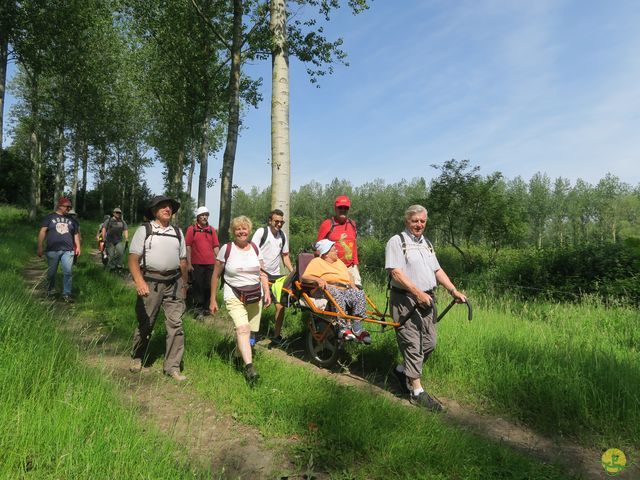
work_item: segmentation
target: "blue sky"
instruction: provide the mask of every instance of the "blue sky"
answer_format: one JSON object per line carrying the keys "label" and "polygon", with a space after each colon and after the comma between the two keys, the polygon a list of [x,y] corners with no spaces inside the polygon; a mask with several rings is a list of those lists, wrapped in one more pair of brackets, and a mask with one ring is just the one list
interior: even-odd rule
{"label": "blue sky", "polygon": [[[468,159],[486,175],[498,170],[510,179],[521,175],[526,181],[537,172],[595,183],[609,172],[634,185],[640,182],[640,1],[514,1],[498,0],[454,1],[374,0],[369,10],[355,17],[343,8],[325,28],[329,38],[342,36],[350,67],[336,66],[334,74],[321,79],[319,89],[309,83],[304,66],[292,58],[290,77],[292,188],[316,180],[326,184],[335,177],[348,178],[356,185],[381,177],[389,183],[417,176],[432,177],[435,171],[429,166],[452,158]],[[264,77],[263,101],[259,108],[246,110],[237,152],[234,183],[246,189],[253,185],[264,187],[270,183],[270,61],[247,66],[248,74]],[[149,184],[155,192],[162,190],[161,166],[149,170]],[[210,177],[221,169],[222,150],[210,159]],[[209,191],[207,205],[217,212],[219,192]]]}

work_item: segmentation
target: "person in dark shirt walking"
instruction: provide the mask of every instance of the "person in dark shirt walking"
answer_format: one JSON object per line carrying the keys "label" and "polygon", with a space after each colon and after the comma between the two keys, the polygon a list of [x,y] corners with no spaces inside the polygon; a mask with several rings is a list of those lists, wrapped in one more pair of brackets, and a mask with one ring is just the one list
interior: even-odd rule
{"label": "person in dark shirt walking", "polygon": [[[45,254],[48,262],[47,279],[47,295],[51,297],[55,296],[55,278],[59,264],[62,264],[63,280],[63,300],[68,303],[73,303],[72,290],[72,269],[74,261],[74,256],[79,256],[81,252],[79,225],[78,221],[66,215],[72,208],[71,201],[65,197],[61,197],[57,204],[55,212],[46,216],[41,223],[38,238],[37,254],[40,258]],[[43,247],[46,240],[46,249]]]}

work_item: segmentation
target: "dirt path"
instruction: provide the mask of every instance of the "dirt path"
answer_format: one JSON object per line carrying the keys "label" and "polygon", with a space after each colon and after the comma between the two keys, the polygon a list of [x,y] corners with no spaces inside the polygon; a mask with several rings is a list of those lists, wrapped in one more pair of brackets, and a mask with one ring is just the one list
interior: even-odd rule
{"label": "dirt path", "polygon": [[[71,324],[81,331],[85,345],[101,345],[100,353],[95,349],[86,355],[88,363],[101,369],[120,385],[128,400],[138,407],[144,419],[168,432],[187,447],[190,459],[202,465],[214,465],[218,472],[224,470],[223,478],[276,478],[275,472],[294,472],[294,466],[282,452],[286,451],[286,441],[266,441],[257,430],[238,423],[216,411],[215,407],[190,391],[186,385],[178,385],[163,379],[160,371],[151,373],[145,369],[139,376],[128,372],[128,357],[109,350],[109,345],[94,328],[77,320]],[[554,439],[538,434],[526,426],[492,415],[479,414],[458,404],[455,400],[439,397],[446,408],[444,418],[451,424],[498,442],[537,458],[542,462],[562,465],[569,474],[591,480],[608,478],[600,463],[602,452],[596,449],[588,449],[563,439]],[[353,386],[384,397],[408,408],[415,408],[408,401],[389,392],[382,381],[376,384],[353,373],[333,372],[318,367],[278,349],[267,349],[268,341],[260,341],[256,347],[286,362],[302,366],[315,374],[331,378],[340,384]],[[226,334],[231,334],[230,323],[217,316],[205,318],[206,324]],[[616,477],[623,480],[640,479],[640,468],[634,464]],[[42,275],[44,265],[28,265],[24,275],[33,280],[34,275]],[[246,448],[252,448],[252,461],[247,463]],[[280,473],[283,478],[306,478],[299,474],[293,476]],[[242,446],[242,458],[236,454]]]}
{"label": "dirt path", "polygon": [[118,351],[96,324],[89,319],[81,319],[74,315],[73,307],[62,303],[45,300],[39,285],[44,279],[44,261],[36,258],[24,268],[24,276],[32,286],[35,296],[40,296],[69,321],[62,323],[77,341],[87,364],[99,370],[116,384],[125,402],[138,412],[142,423],[165,433],[185,447],[189,462],[201,468],[211,468],[215,478],[234,479],[244,479],[305,478],[286,456],[289,439],[270,440],[263,437],[258,430],[235,421],[231,416],[218,411],[213,403],[204,399],[185,384],[178,384],[162,375],[161,361],[151,368],[146,368],[139,374],[129,373],[129,356]]}

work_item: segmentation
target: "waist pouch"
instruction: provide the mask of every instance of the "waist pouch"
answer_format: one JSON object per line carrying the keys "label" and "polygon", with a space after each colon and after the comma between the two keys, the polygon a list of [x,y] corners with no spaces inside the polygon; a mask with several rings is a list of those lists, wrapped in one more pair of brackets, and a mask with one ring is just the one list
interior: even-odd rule
{"label": "waist pouch", "polygon": [[244,304],[251,304],[259,302],[262,296],[261,286],[259,282],[258,284],[246,286],[236,287],[229,285],[236,297]]}

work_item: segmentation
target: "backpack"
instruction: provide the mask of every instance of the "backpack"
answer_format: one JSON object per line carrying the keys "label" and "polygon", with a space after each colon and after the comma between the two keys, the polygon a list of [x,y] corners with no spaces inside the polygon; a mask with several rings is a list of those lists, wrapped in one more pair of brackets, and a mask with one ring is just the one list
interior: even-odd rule
{"label": "backpack", "polygon": [[153,235],[158,236],[163,236],[175,238],[179,241],[179,245],[182,240],[182,234],[180,228],[173,225],[169,225],[174,229],[174,234],[166,233],[154,233],[150,222],[145,222],[142,224],[145,228],[145,239],[143,242],[142,263],[142,270],[145,271],[146,269],[146,241],[149,237]]}
{"label": "backpack", "polygon": [[204,229],[197,226],[198,225],[192,224],[194,225],[191,225],[194,237],[197,232],[199,232],[204,233],[213,236],[213,227],[210,226],[212,225],[207,225]]}
{"label": "backpack", "polygon": [[[404,257],[405,257],[405,262],[407,262],[408,261],[407,256],[407,247],[404,233],[402,232],[397,235],[398,236],[399,236],[401,241],[401,245]],[[434,253],[434,249],[432,243],[425,237],[423,237],[426,243],[426,245],[428,249],[431,253]]]}
{"label": "backpack", "polygon": [[[259,247],[262,248],[266,242],[266,241],[268,237],[268,230],[269,226],[266,226],[262,228],[264,229],[261,239],[259,243]],[[286,237],[283,231],[279,229],[279,236],[282,240],[282,243],[280,251],[281,256],[286,242]]]}
{"label": "backpack", "polygon": [[[329,220],[331,220],[331,225],[330,229],[325,236],[325,239],[329,239],[329,237],[337,224],[336,224],[333,217]],[[345,225],[350,224],[352,227],[354,231],[354,235],[357,239],[357,230],[355,224],[352,220],[348,218],[346,221]]]}

